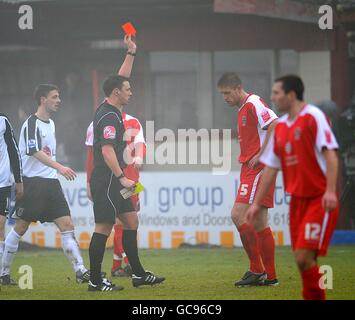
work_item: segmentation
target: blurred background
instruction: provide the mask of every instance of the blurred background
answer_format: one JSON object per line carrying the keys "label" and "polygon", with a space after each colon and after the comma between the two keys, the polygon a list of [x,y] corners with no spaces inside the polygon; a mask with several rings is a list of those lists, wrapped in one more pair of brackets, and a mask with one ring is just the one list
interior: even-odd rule
{"label": "blurred background", "polygon": [[[33,89],[40,83],[55,83],[61,88],[62,109],[54,117],[57,129],[57,160],[79,171],[85,171],[86,150],[84,145],[86,129],[92,119],[94,109],[103,98],[102,81],[109,73],[116,73],[124,59],[126,51],[123,42],[122,24],[130,20],[137,29],[137,42],[138,50],[133,69],[131,83],[134,96],[125,111],[139,119],[144,126],[147,120],[155,120],[155,129],[203,128],[229,129],[236,130],[236,111],[225,105],[216,88],[216,83],[223,72],[234,71],[239,73],[246,89],[259,95],[270,105],[270,89],[275,77],[289,73],[299,74],[304,80],[306,88],[306,101],[315,103],[322,107],[332,119],[336,128],[341,115],[355,104],[355,1],[298,0],[249,0],[46,0],[20,1],[0,0],[0,110],[8,115],[14,126],[17,137],[23,122],[37,107],[32,97]],[[351,197],[344,197],[344,204],[338,226],[343,229],[355,228],[354,207]],[[333,7],[334,25],[333,30],[321,30],[317,24],[321,16],[318,12],[319,7],[325,3]],[[33,12],[33,30],[22,30],[18,27],[19,7],[22,3],[31,5]],[[353,194],[353,175],[345,169],[339,183],[342,192],[348,184],[347,194]],[[146,165],[144,171],[180,170],[179,167]],[[355,133],[346,139],[348,152],[355,143]],[[344,126],[349,125],[348,132],[352,132],[352,114],[344,120]],[[353,159],[349,154],[346,164],[355,168],[355,150]],[[234,160],[238,151],[238,143],[233,143],[232,155]],[[192,170],[206,170],[203,166],[195,166]],[[239,170],[238,165],[233,159],[233,170]],[[182,170],[190,170],[185,165]]]}

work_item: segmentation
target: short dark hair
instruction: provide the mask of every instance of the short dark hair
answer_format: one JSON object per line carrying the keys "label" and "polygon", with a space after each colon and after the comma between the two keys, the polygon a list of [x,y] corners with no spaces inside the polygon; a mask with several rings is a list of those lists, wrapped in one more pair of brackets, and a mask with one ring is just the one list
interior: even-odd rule
{"label": "short dark hair", "polygon": [[38,104],[39,106],[41,103],[41,97],[47,97],[50,91],[57,90],[59,93],[59,89],[56,85],[50,84],[39,84],[35,89],[34,94],[34,98]]}
{"label": "short dark hair", "polygon": [[220,79],[219,80],[217,85],[219,88],[224,87],[228,87],[235,88],[243,83],[237,74],[238,73],[232,72],[227,72],[229,73],[224,73]]}
{"label": "short dark hair", "polygon": [[281,82],[282,84],[283,90],[284,90],[286,94],[292,91],[294,91],[298,100],[303,102],[304,94],[304,84],[302,80],[299,76],[295,75],[285,75],[287,76],[283,76],[276,79],[275,82]]}
{"label": "short dark hair", "polygon": [[114,89],[116,88],[120,89],[122,88],[123,82],[128,81],[128,79],[124,77],[117,75],[109,75],[105,80],[103,86],[103,90],[106,96],[109,97]]}

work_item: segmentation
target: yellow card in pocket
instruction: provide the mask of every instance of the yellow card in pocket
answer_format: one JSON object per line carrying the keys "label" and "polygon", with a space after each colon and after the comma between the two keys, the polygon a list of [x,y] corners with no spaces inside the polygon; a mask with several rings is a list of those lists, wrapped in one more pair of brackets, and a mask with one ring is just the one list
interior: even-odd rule
{"label": "yellow card in pocket", "polygon": [[139,182],[137,184],[136,182],[135,189],[135,194],[137,194],[143,191],[144,190],[144,186]]}
{"label": "yellow card in pocket", "polygon": [[134,187],[130,188],[124,188],[120,190],[120,192],[123,198],[126,199],[127,199],[133,195],[137,194],[144,190],[144,186],[139,182],[137,183],[136,183]]}

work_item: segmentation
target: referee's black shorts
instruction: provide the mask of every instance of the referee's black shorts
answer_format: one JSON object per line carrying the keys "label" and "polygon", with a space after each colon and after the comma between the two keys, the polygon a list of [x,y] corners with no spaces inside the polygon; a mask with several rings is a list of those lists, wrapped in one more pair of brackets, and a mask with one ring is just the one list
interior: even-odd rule
{"label": "referee's black shorts", "polygon": [[52,222],[56,219],[65,216],[70,216],[70,209],[64,195],[62,188],[58,179],[54,179],[35,177],[27,178],[29,177],[23,177],[24,189],[24,197],[16,203],[16,209],[15,218],[20,218],[26,221],[31,222],[41,221],[41,223],[46,222]]}
{"label": "referee's black shorts", "polygon": [[1,216],[5,216],[8,214],[10,197],[11,191],[11,187],[3,187],[1,188],[0,189],[0,214]]}
{"label": "referee's black shorts", "polygon": [[119,191],[124,188],[116,177],[112,173],[111,171],[104,168],[95,168],[91,177],[90,184],[93,201],[95,223],[102,223],[115,224],[115,218],[120,214],[136,211],[131,199],[132,198],[124,199]]}

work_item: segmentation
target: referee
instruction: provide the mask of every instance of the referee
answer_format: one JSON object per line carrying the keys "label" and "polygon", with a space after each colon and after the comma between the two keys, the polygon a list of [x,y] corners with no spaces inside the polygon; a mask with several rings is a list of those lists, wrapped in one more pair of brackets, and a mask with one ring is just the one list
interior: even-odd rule
{"label": "referee", "polygon": [[75,236],[73,223],[70,215],[70,211],[57,176],[57,171],[68,180],[75,180],[76,174],[72,169],[64,166],[56,161],[56,149],[55,126],[51,116],[58,111],[60,105],[59,90],[55,85],[41,84],[36,88],[34,96],[38,104],[37,112],[31,115],[24,123],[21,130],[19,145],[20,153],[23,166],[24,197],[15,204],[17,208],[15,214],[16,224],[6,237],[2,263],[1,277],[3,284],[8,284],[10,277],[10,270],[14,255],[17,251],[20,239],[26,232],[31,222],[54,222],[60,231],[63,251],[71,263],[76,275],[77,282],[89,282],[89,271],[85,268]]}
{"label": "referee", "polygon": [[[123,290],[122,286],[117,286],[101,278],[101,268],[107,239],[111,232],[117,215],[123,224],[123,247],[132,268],[132,282],[134,287],[157,284],[163,282],[165,278],[156,276],[150,272],[145,271],[141,264],[138,254],[137,241],[138,218],[137,213],[130,198],[124,199],[119,191],[125,188],[134,188],[135,182],[125,177],[122,169],[126,167],[124,154],[126,147],[124,136],[125,130],[122,118],[122,109],[129,101],[132,94],[129,82],[126,78],[118,75],[111,75],[105,81],[103,87],[104,92],[107,98],[97,109],[93,120],[94,142],[93,146],[94,154],[94,168],[90,182],[91,190],[94,206],[95,228],[89,248],[90,266],[91,271],[88,291],[112,291]],[[133,56],[135,53],[129,52]]]}
{"label": "referee", "polygon": [[[0,113],[0,270],[1,268],[1,263],[5,245],[4,241],[5,237],[5,231],[6,215],[8,214],[11,189],[13,182],[13,176],[16,184],[16,201],[23,197],[23,190],[22,169],[21,160],[16,139],[15,139],[12,126],[7,116]],[[8,279],[8,284],[16,284],[12,279]]]}

